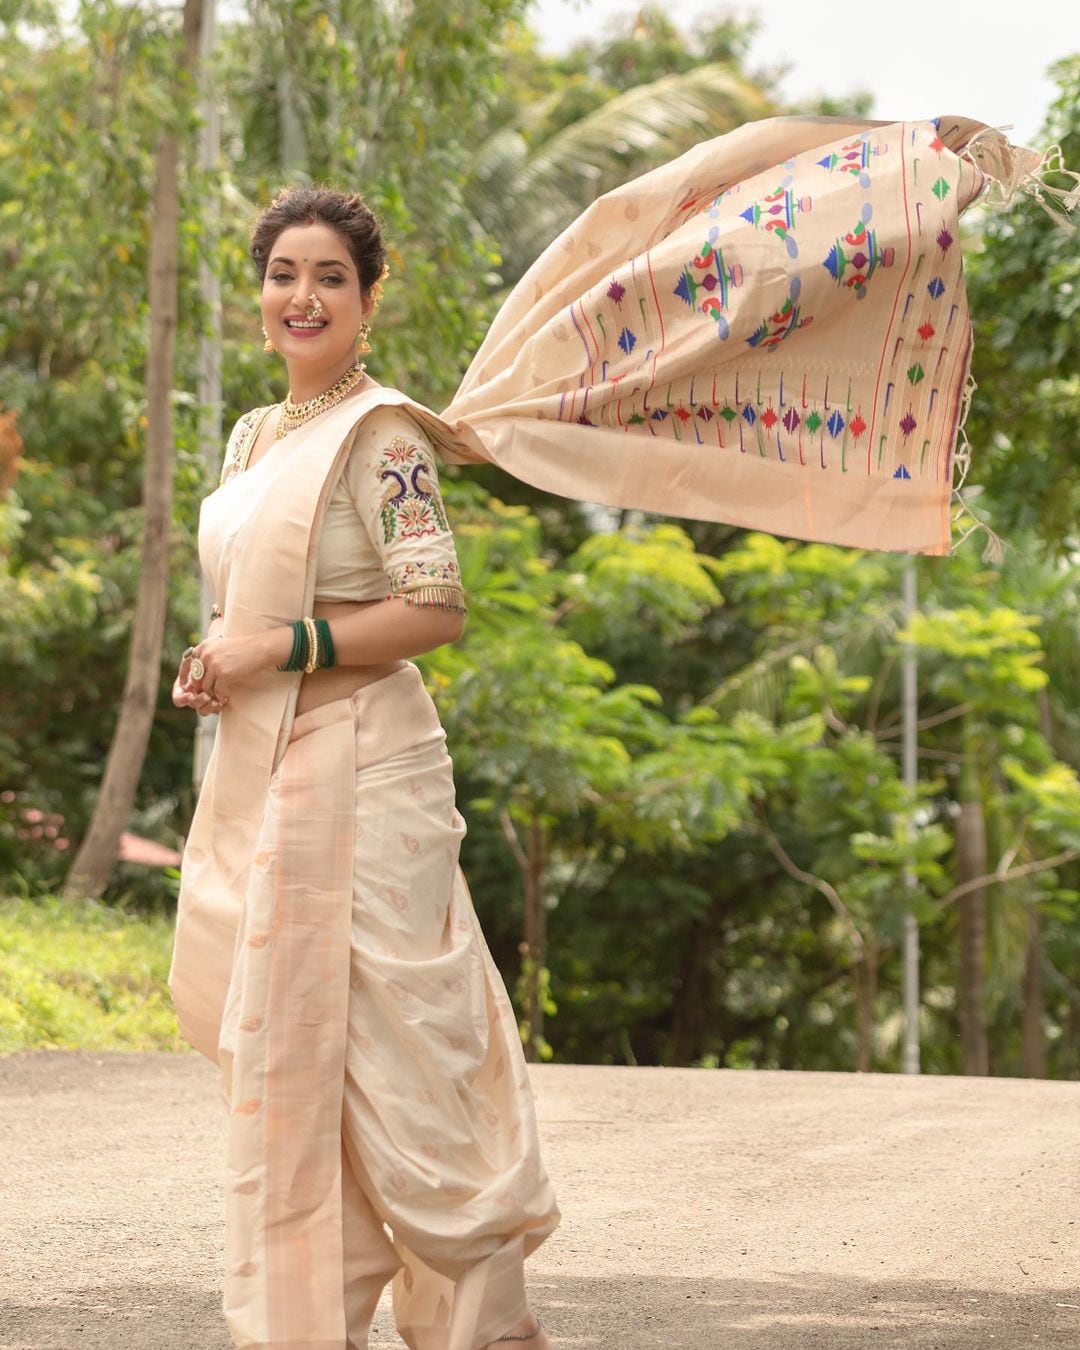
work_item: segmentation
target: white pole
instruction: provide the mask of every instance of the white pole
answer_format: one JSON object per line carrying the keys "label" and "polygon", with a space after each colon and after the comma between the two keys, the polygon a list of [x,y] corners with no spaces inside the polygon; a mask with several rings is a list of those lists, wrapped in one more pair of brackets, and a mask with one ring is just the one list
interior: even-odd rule
{"label": "white pole", "polygon": [[[913,1074],[920,1073],[919,1013],[920,1009],[919,971],[919,933],[915,915],[909,910],[904,913],[903,932],[902,980],[905,1021],[903,1052],[903,1072]],[[914,648],[908,647],[903,661],[901,674],[902,698],[902,759],[903,781],[913,801],[917,782],[917,660]],[[903,576],[903,616],[905,627],[909,624],[916,610],[917,600],[915,558],[909,555],[906,560]],[[905,869],[904,880],[905,888],[910,894],[916,887],[915,869],[909,864]],[[908,821],[909,841],[913,843],[917,824],[913,811]]]}
{"label": "white pole", "polygon": [[[219,475],[222,458],[222,408],[221,363],[222,334],[220,278],[211,260],[216,256],[220,217],[220,197],[218,179],[220,164],[220,116],[215,94],[214,52],[216,44],[216,20],[214,0],[205,0],[200,59],[201,89],[201,126],[198,150],[198,168],[203,178],[206,204],[202,224],[202,246],[199,267],[199,287],[204,313],[204,325],[199,338],[197,365],[197,397],[199,405],[199,443],[212,480]],[[213,745],[217,718],[211,716],[197,718],[193,774],[196,793],[200,788]],[[201,601],[202,632],[206,631],[213,599],[204,580]]]}

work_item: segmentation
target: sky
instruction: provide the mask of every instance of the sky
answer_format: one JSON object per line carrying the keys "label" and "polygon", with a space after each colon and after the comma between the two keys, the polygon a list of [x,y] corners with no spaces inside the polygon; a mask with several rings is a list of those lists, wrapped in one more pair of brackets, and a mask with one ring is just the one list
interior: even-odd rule
{"label": "sky", "polygon": [[[874,95],[873,117],[888,120],[916,120],[952,112],[1000,127],[1011,126],[1010,140],[1034,145],[1055,89],[1045,70],[1056,60],[1080,50],[1080,0],[897,0],[893,3],[827,4],[822,0],[759,0],[755,3],[708,4],[701,0],[662,0],[662,8],[684,32],[692,32],[694,24],[709,15],[757,16],[761,23],[747,62],[750,70],[791,67],[779,85],[782,94],[793,100],[827,92],[835,96],[866,88]],[[638,12],[636,0],[533,0],[529,20],[545,52],[557,53],[581,38],[602,37],[612,20]]]}

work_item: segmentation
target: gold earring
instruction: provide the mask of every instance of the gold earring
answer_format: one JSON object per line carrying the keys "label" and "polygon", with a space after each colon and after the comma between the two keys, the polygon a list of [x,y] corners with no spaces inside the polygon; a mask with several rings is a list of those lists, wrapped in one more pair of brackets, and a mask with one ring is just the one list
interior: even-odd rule
{"label": "gold earring", "polygon": [[362,355],[370,353],[373,349],[367,339],[371,333],[370,325],[365,321],[361,326],[358,333],[357,348],[358,353]]}
{"label": "gold earring", "polygon": [[272,340],[269,336],[265,325],[262,329],[264,340],[264,344],[263,348],[264,352],[271,353],[277,350]]}

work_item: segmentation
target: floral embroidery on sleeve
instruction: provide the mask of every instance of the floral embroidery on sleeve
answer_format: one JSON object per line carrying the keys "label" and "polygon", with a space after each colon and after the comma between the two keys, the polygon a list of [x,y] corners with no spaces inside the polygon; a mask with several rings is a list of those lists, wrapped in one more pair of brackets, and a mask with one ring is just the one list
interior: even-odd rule
{"label": "floral embroidery on sleeve", "polygon": [[454,610],[461,613],[467,613],[460,569],[455,558],[420,563],[407,562],[391,569],[387,574],[391,589],[391,598],[399,598],[416,607],[434,607]]}
{"label": "floral embroidery on sleeve", "polygon": [[418,538],[450,530],[439,490],[436,472],[430,458],[420,446],[400,435],[394,437],[382,453],[378,466],[378,476],[384,487],[379,509],[385,545],[400,539]]}

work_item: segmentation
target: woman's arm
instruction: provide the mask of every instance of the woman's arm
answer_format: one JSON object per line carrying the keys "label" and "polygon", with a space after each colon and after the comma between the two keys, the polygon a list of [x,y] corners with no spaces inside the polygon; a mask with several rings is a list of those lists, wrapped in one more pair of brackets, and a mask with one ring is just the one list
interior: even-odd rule
{"label": "woman's arm", "polygon": [[[464,616],[455,610],[415,606],[395,597],[328,621],[338,666],[377,665],[416,656],[458,639],[463,631]],[[209,697],[223,706],[236,682],[262,670],[275,669],[290,659],[294,632],[290,626],[280,626],[255,635],[218,639],[211,635],[194,649],[194,654],[205,666],[201,680],[190,679],[190,661],[181,665],[181,689],[189,696]]]}

